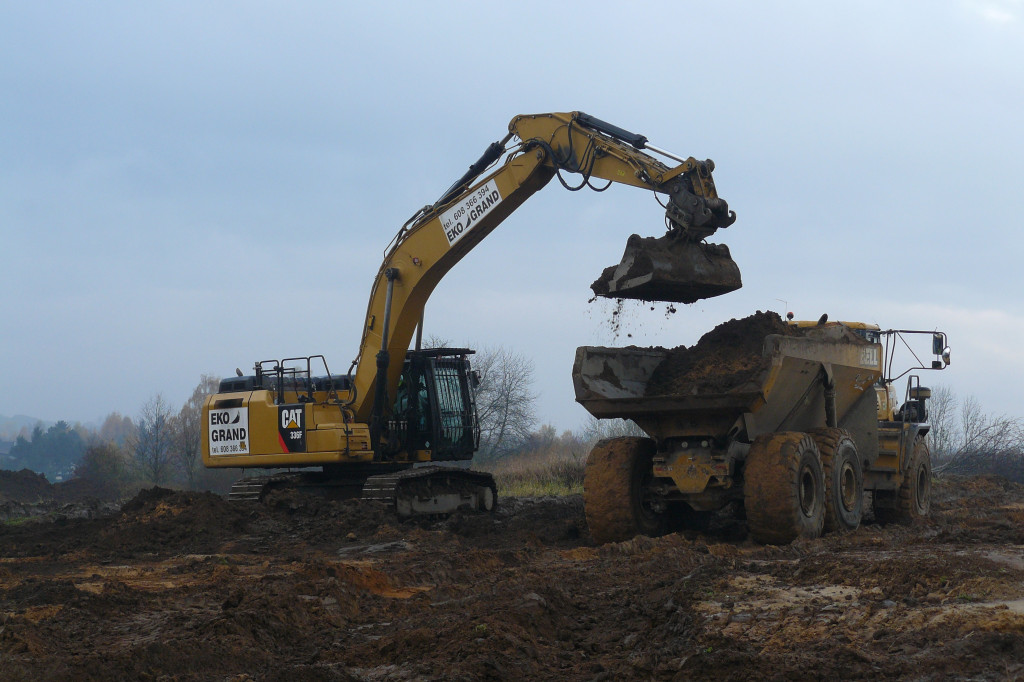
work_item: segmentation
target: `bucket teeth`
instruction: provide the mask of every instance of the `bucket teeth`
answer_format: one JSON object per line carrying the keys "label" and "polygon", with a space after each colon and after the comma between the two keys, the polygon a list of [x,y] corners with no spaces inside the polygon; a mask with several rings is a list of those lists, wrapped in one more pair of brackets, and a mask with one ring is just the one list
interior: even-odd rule
{"label": "bucket teeth", "polygon": [[667,236],[642,238],[634,233],[629,239],[621,262],[604,270],[600,278],[590,285],[595,294],[605,297],[688,303],[724,294],[741,288],[742,284],[739,270],[726,245],[689,242]]}

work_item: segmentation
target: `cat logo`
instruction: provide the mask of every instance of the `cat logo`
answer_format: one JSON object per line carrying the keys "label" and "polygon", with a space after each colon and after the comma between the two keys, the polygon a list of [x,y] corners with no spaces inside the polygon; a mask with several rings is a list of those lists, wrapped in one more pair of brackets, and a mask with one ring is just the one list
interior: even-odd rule
{"label": "cat logo", "polygon": [[306,452],[306,443],[304,421],[305,405],[301,404],[279,405],[279,444],[283,452]]}
{"label": "cat logo", "polygon": [[300,406],[299,408],[290,408],[281,410],[281,427],[285,429],[291,429],[302,428],[302,420],[303,410]]}

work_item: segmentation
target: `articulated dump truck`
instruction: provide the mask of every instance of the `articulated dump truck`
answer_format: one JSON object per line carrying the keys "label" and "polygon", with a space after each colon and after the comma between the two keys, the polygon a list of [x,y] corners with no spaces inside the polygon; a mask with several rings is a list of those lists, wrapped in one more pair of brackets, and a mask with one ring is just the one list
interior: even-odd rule
{"label": "articulated dump truck", "polygon": [[777,544],[857,528],[864,513],[866,491],[871,491],[875,519],[907,523],[929,512],[931,471],[926,404],[930,393],[913,374],[908,379],[903,405],[897,410],[893,382],[913,370],[891,379],[892,350],[912,334],[930,334],[935,361],[911,369],[942,369],[950,362],[945,333],[887,330],[861,323],[785,323],[775,313],[759,313],[744,320],[724,323],[689,349],[580,347],[572,370],[577,400],[595,417],[632,419],[649,437],[612,438],[599,442],[589,455],[585,475],[585,510],[592,537],[599,543],[625,540],[638,534],[660,535],[730,505],[746,517],[754,541]]}

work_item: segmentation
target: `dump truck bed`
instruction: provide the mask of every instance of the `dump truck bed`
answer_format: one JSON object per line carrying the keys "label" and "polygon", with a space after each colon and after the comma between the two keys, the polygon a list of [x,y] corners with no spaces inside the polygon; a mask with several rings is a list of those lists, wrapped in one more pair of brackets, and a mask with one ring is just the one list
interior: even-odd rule
{"label": "dump truck bed", "polygon": [[805,431],[826,425],[825,384],[834,381],[837,425],[851,431],[868,453],[877,451],[877,419],[874,386],[883,371],[881,345],[868,342],[840,324],[802,330],[790,327],[782,334],[760,335],[763,325],[752,330],[757,338],[743,338],[708,349],[695,359],[695,349],[625,348],[579,347],[572,373],[577,401],[597,418],[630,418],[657,440],[696,436],[727,437],[749,442],[760,434],[777,431]]}

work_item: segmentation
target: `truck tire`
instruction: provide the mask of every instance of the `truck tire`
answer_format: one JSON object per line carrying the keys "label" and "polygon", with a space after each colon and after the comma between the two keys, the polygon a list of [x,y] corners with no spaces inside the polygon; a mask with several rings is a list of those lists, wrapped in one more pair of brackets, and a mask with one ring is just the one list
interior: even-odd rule
{"label": "truck tire", "polygon": [[646,485],[652,477],[652,460],[657,448],[653,439],[636,437],[620,437],[599,441],[592,449],[587,461],[584,479],[584,500],[585,514],[592,539],[598,544],[628,540],[637,535],[659,536],[667,531],[667,516],[651,508],[645,492]]}
{"label": "truck tire", "polygon": [[744,471],[744,501],[751,537],[761,544],[787,544],[797,538],[815,538],[821,535],[824,521],[824,478],[818,450],[814,440],[809,434],[797,432],[767,433],[756,438],[750,447]]}
{"label": "truck tire", "polygon": [[848,432],[837,428],[821,428],[810,431],[818,448],[823,470],[825,511],[824,532],[842,532],[854,530],[859,526],[863,515],[864,499],[864,484],[863,467],[855,444]]}
{"label": "truck tire", "polygon": [[876,520],[882,523],[895,523],[908,525],[917,519],[926,518],[930,512],[931,477],[932,473],[929,447],[924,437],[917,437],[914,442],[907,469],[891,505],[875,505],[874,512]]}

